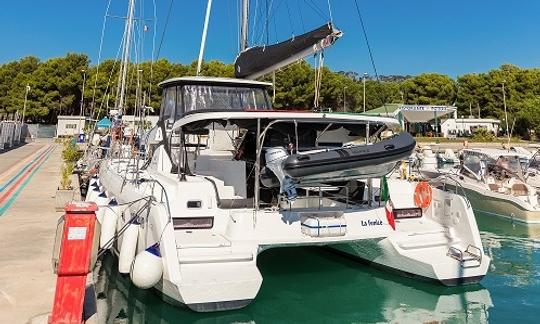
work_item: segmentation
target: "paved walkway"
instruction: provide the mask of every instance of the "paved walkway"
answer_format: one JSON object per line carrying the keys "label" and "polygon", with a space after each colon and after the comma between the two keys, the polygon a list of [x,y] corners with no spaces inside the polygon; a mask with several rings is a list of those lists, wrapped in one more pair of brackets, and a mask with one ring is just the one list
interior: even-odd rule
{"label": "paved walkway", "polygon": [[[54,211],[55,191],[59,182],[59,174],[61,163],[60,153],[61,149],[59,145],[42,164],[36,167],[37,171],[29,180],[16,199],[9,208],[0,218],[0,323],[26,323],[30,317],[50,311],[55,287],[55,277],[52,272],[51,263],[51,256],[57,221],[61,214]],[[46,145],[53,144],[49,141],[28,144],[11,151],[0,154],[0,170],[10,170],[14,164],[19,166],[15,171],[25,166],[25,159],[30,161],[33,157],[27,154],[39,155],[39,150],[43,151]],[[7,176],[0,173],[0,178],[10,179],[12,175]]]}
{"label": "paved walkway", "polygon": [[[43,141],[32,142],[17,148],[0,153],[0,177],[4,174],[9,173],[9,169],[15,166],[20,162],[26,159],[38,150],[46,145],[52,142],[48,140],[41,140]],[[3,180],[0,178],[0,184]]]}

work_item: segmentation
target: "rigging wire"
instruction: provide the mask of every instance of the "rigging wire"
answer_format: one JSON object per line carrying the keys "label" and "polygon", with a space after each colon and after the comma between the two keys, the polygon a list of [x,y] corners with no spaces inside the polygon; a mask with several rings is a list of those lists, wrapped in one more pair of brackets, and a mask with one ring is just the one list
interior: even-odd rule
{"label": "rigging wire", "polygon": [[93,117],[95,108],[95,100],[97,84],[97,81],[99,73],[99,68],[101,61],[102,52],[104,40],[104,35],[106,27],[107,18],[112,0],[109,0],[107,4],[106,11],[103,20],[101,33],[100,40],[98,55],[98,59],[96,68],[96,72],[94,80],[93,92],[92,99],[92,105],[90,114],[91,118]]}
{"label": "rigging wire", "polygon": [[331,6],[330,0],[327,0],[328,8],[329,15],[330,19],[330,21],[333,25],[333,18]]}
{"label": "rigging wire", "polygon": [[[153,0],[153,6],[154,24],[153,33],[152,46],[152,50],[150,68],[150,76],[148,82],[148,102],[151,103],[152,82],[153,78],[153,67],[155,60],[155,47],[156,43],[157,27],[157,17],[156,0]],[[145,102],[142,102],[143,106],[146,106]]]}
{"label": "rigging wire", "polygon": [[258,9],[259,1],[257,0],[255,2],[255,7],[253,17],[253,22],[251,30],[251,43],[253,44],[255,40],[255,32],[257,25],[258,13]]}
{"label": "rigging wire", "polygon": [[292,34],[294,38],[295,33],[296,35],[295,31],[291,15],[289,6],[287,1],[285,1],[286,8],[288,16],[290,26],[292,30]]}
{"label": "rigging wire", "polygon": [[298,10],[299,15],[303,33],[307,32],[306,31],[304,22],[302,12],[299,1],[301,0],[297,0],[296,2]]}
{"label": "rigging wire", "polygon": [[[370,58],[371,64],[375,74],[376,80],[379,85],[382,85],[376,66],[374,58],[369,41],[367,33],[364,22],[357,0],[354,0],[355,5],[357,14],[361,25],[364,37]],[[383,103],[383,106],[385,110],[385,113],[388,117],[388,109],[386,101],[386,96],[383,90],[380,93],[380,97]]]}
{"label": "rigging wire", "polygon": [[269,21],[271,6],[273,5],[273,1],[269,4],[268,0],[265,0],[265,11],[266,16],[265,23],[265,44],[268,45],[269,43],[269,30],[268,24],[269,26]]}
{"label": "rigging wire", "polygon": [[304,2],[322,18],[326,20],[327,19],[329,19],[329,17],[325,14],[323,10],[320,9],[318,5],[313,2],[313,0],[304,0]]}
{"label": "rigging wire", "polygon": [[175,0],[170,0],[170,2],[166,18],[164,27],[160,41],[159,46],[157,51],[156,60],[159,58],[160,51],[164,40],[165,34],[167,29],[171,14],[174,1]]}

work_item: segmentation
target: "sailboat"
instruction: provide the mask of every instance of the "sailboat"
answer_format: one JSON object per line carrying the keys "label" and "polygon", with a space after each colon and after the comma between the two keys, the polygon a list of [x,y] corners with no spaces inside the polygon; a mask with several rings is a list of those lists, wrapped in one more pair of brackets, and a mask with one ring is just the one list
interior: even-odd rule
{"label": "sailboat", "polygon": [[[254,300],[264,280],[257,266],[257,256],[266,249],[293,246],[327,246],[341,252],[399,272],[448,285],[478,282],[486,273],[491,259],[484,254],[475,219],[468,201],[461,196],[419,184],[396,180],[378,181],[414,150],[415,141],[408,133],[399,133],[399,122],[392,118],[313,111],[298,112],[274,110],[267,91],[272,84],[251,79],[282,63],[272,63],[238,70],[251,78],[224,78],[197,76],[172,78],[162,82],[163,96],[158,125],[150,135],[149,143],[154,147],[148,161],[132,159],[123,149],[113,158],[102,159],[98,173],[91,181],[87,201],[96,201],[100,208],[96,216],[101,224],[100,247],[118,254],[118,272],[129,274],[134,285],[142,289],[155,288],[171,303],[184,305],[197,312],[219,311],[242,308]],[[328,44],[332,33],[316,40],[315,44]],[[248,0],[243,0],[243,18],[247,20]],[[297,46],[296,53],[305,53],[305,46]],[[241,53],[236,66],[243,66]],[[286,61],[295,55],[286,55],[282,57]],[[250,54],[244,43],[243,53]],[[241,34],[247,35],[246,24]]]}

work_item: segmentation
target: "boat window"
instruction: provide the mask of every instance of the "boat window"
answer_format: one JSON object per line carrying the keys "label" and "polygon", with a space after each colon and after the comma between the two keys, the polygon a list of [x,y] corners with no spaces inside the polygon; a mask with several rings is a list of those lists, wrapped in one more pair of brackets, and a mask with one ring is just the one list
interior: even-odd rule
{"label": "boat window", "polygon": [[266,91],[262,88],[239,87],[229,86],[188,85],[184,85],[183,89],[184,109],[183,113],[196,110],[202,110],[206,109],[213,110],[222,110],[226,109],[235,110],[242,110],[251,109],[264,110],[271,109]]}
{"label": "boat window", "polygon": [[165,89],[164,89],[162,97],[163,97],[162,101],[161,110],[161,115],[160,119],[163,120],[169,120],[174,121],[176,102],[176,87],[169,87]]}
{"label": "boat window", "polygon": [[466,171],[478,176],[480,176],[483,174],[482,165],[481,159],[477,156],[473,155],[469,155],[465,157],[463,165],[464,166]]}
{"label": "boat window", "polygon": [[496,164],[497,166],[510,172],[516,175],[521,175],[522,173],[522,167],[519,158],[511,156],[501,156],[497,159]]}
{"label": "boat window", "polygon": [[533,168],[539,170],[540,170],[540,154],[539,152],[535,153],[533,157],[531,159],[528,166],[529,168]]}
{"label": "boat window", "polygon": [[182,87],[177,87],[176,96],[176,107],[174,119],[175,121],[181,118],[183,113],[184,113],[183,104],[183,98]]}

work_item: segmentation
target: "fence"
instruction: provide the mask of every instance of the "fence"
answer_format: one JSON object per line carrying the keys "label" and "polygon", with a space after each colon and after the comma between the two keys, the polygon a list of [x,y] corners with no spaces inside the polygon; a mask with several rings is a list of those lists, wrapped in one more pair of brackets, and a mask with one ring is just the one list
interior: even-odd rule
{"label": "fence", "polygon": [[28,130],[30,134],[31,134],[33,138],[54,138],[56,135],[56,125],[52,125],[32,124],[28,124]]}
{"label": "fence", "polygon": [[19,145],[23,144],[28,133],[28,129],[27,125],[19,122],[11,121],[0,121],[0,151],[10,149]]}

